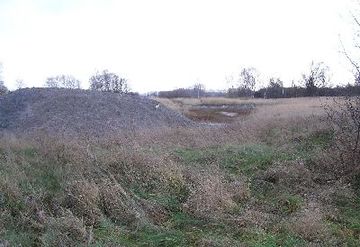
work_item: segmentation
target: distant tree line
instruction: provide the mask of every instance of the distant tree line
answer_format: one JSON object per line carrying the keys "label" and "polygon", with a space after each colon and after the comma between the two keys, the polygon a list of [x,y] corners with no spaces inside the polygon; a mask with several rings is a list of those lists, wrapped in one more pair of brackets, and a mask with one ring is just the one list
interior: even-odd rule
{"label": "distant tree line", "polygon": [[[360,69],[355,71],[353,84],[342,86],[331,87],[330,84],[329,68],[323,63],[318,63],[312,62],[307,72],[303,74],[297,86],[293,81],[290,87],[284,86],[284,82],[279,78],[270,78],[267,84],[258,89],[260,84],[259,74],[256,69],[251,67],[242,69],[239,74],[236,80],[231,79],[232,87],[224,91],[207,91],[202,83],[197,83],[188,88],[179,88],[174,90],[149,93],[148,95],[165,98],[177,98],[181,97],[186,98],[216,97],[220,97],[275,98],[309,97],[314,96],[349,96],[360,95]],[[115,73],[110,72],[107,70],[97,72],[89,78],[90,90],[123,94],[130,94],[127,81],[128,80]],[[80,88],[80,81],[73,76],[69,75],[58,75],[56,76],[48,77],[45,82],[44,86],[51,88],[63,88],[76,89]],[[9,91],[4,84],[2,77],[2,67],[0,63],[0,95]],[[17,82],[18,88],[23,87],[24,82],[18,78]]]}
{"label": "distant tree line", "polygon": [[70,75],[57,75],[59,76],[49,77],[47,78],[45,82],[45,86],[47,87],[58,88],[71,88],[75,89],[76,88],[80,88],[80,81],[78,80],[74,77]]}
{"label": "distant tree line", "polygon": [[164,98],[191,98],[212,97],[226,97],[227,93],[226,92],[218,91],[208,91],[206,90],[204,85],[203,84],[197,83],[198,84],[194,84],[192,87],[186,88],[180,88],[173,90],[165,91],[153,92],[148,94],[148,96],[154,96]]}
{"label": "distant tree line", "polygon": [[[359,84],[356,76],[353,84],[349,84],[342,86],[331,87],[330,84],[329,68],[322,62],[318,63],[312,62],[308,72],[303,74],[298,87],[293,81],[291,87],[285,87],[283,81],[279,78],[270,78],[268,85],[258,90],[252,90],[250,93],[254,97],[259,98],[284,98],[301,97],[324,96],[351,96],[360,95],[360,84]],[[245,94],[241,92],[242,87],[240,87],[235,89],[231,89],[228,91],[229,97],[242,97],[247,96],[250,94],[248,92],[245,96]]]}
{"label": "distant tree line", "polygon": [[[126,94],[139,95],[136,93],[130,92],[128,85],[127,79],[124,78],[115,73],[109,72],[108,70],[104,70],[100,72],[99,71],[92,75],[89,80],[90,86],[90,90],[106,92],[110,92],[122,94]],[[61,75],[52,76],[45,79],[44,87],[53,88],[57,88],[80,89],[81,85],[80,81],[71,75],[59,74]],[[7,93],[9,91],[6,87],[2,78],[2,66],[0,63],[0,95]],[[15,81],[18,89],[23,88],[24,84],[23,80],[19,79]]]}
{"label": "distant tree line", "polygon": [[[127,79],[121,77],[115,73],[109,72],[108,70],[104,70],[100,72],[98,70],[94,75],[90,77],[89,81],[90,85],[90,90],[106,92],[112,92],[116,93],[125,94],[129,93],[129,87],[128,89]],[[61,88],[80,89],[80,81],[74,77],[70,75],[56,75],[58,76],[48,77],[45,82],[45,87],[54,88]]]}
{"label": "distant tree line", "polygon": [[180,88],[178,89],[177,89],[169,91],[162,91],[158,92],[158,97],[169,98],[176,98],[180,97],[189,98],[193,98],[204,97],[205,91],[204,89],[188,88]]}
{"label": "distant tree line", "polygon": [[[307,88],[298,86],[285,87],[281,86],[266,87],[255,91],[246,90],[237,88],[230,88],[227,92],[219,91],[206,91],[201,94],[201,97],[228,97],[230,98],[245,97],[249,98],[249,95],[253,95],[250,97],[259,98],[286,98],[305,97],[328,96],[330,97],[335,96],[356,96],[360,95],[360,86],[349,84],[345,86],[327,87],[316,88],[313,93],[309,94],[309,90]],[[197,95],[193,93],[191,89],[182,89],[184,88],[170,91],[166,91],[154,92],[148,94],[148,96],[153,96],[163,98],[197,98]]]}
{"label": "distant tree line", "polygon": [[343,86],[330,87],[330,83],[329,68],[322,62],[318,63],[312,62],[308,72],[303,74],[300,81],[297,86],[293,81],[290,87],[285,87],[283,81],[279,78],[270,78],[266,86],[264,86],[259,89],[254,89],[260,84],[259,75],[256,69],[251,67],[242,69],[239,74],[239,78],[235,81],[231,81],[234,85],[225,92],[209,92],[202,88],[202,90],[197,90],[195,86],[191,88],[182,88],[169,91],[161,91],[156,93],[156,96],[166,98],[172,98],[183,97],[187,98],[206,97],[227,97],[234,98],[238,97],[255,98],[284,98],[301,97],[324,96],[351,96],[360,95],[360,80],[358,74],[355,74],[354,83]]}
{"label": "distant tree line", "polygon": [[327,87],[316,88],[313,93],[309,94],[308,89],[303,87],[289,87],[269,88],[269,87],[258,90],[254,93],[254,98],[284,98],[303,97],[330,96],[328,97],[335,96],[355,96],[360,95],[360,86],[349,84],[345,86]]}

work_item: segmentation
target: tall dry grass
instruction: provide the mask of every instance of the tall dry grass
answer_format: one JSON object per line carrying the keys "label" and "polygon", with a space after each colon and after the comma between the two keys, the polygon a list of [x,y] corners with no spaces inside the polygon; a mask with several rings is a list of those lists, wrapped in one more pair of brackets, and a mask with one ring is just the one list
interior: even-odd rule
{"label": "tall dry grass", "polygon": [[[0,234],[15,220],[15,226],[36,236],[37,244],[51,246],[70,246],[78,244],[89,244],[96,241],[93,231],[107,219],[116,225],[135,231],[145,226],[158,227],[165,227],[174,223],[169,220],[174,212],[186,213],[197,219],[213,220],[241,228],[255,228],[264,231],[274,224],[274,220],[281,219],[294,223],[286,227],[289,231],[302,236],[310,241],[316,240],[318,233],[323,240],[329,233],[324,225],[323,217],[312,217],[309,211],[301,211],[294,215],[292,211],[297,211],[299,205],[290,205],[292,209],[281,213],[283,203],[287,207],[292,201],[284,195],[284,191],[298,195],[306,199],[307,195],[321,198],[320,193],[314,193],[320,188],[314,183],[315,174],[299,160],[288,162],[270,164],[266,171],[258,171],[253,175],[230,174],[215,157],[204,164],[186,164],[174,154],[174,150],[183,149],[209,149],[213,147],[242,146],[253,144],[273,145],[280,150],[289,151],[297,140],[304,140],[312,133],[328,129],[322,121],[324,114],[321,104],[327,99],[309,98],[295,99],[263,100],[248,100],[256,104],[256,109],[253,113],[230,124],[221,126],[201,125],[194,128],[174,128],[122,133],[102,138],[58,136],[38,132],[19,137],[9,133],[0,137],[0,190],[4,195],[7,203],[5,208],[0,209]],[[206,98],[201,101],[192,99],[165,100],[161,102],[181,111],[186,110],[186,105],[203,104],[239,104],[245,100]],[[256,193],[274,187],[271,195],[281,202],[267,202],[268,198],[258,199]],[[259,184],[265,184],[266,188],[253,188]],[[308,223],[310,230],[305,229]]]}

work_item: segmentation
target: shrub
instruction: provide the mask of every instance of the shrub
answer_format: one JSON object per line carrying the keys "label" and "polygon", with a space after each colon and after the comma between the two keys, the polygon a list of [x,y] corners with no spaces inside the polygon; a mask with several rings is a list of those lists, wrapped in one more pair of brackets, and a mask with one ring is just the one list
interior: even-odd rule
{"label": "shrub", "polygon": [[331,170],[333,170],[338,177],[346,177],[359,174],[360,170],[360,100],[360,96],[354,97],[346,97],[334,99],[333,104],[328,104],[324,106],[327,114],[327,119],[334,133],[333,149],[337,152],[333,152],[335,160],[332,165]]}

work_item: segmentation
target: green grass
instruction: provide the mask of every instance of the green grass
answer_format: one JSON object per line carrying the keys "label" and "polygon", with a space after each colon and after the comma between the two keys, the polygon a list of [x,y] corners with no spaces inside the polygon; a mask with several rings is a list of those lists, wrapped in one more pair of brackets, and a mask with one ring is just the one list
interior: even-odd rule
{"label": "green grass", "polygon": [[271,211],[276,212],[280,215],[288,215],[298,211],[304,203],[304,199],[300,195],[294,194],[290,189],[281,187],[281,189],[273,185],[267,184],[259,184],[253,182],[250,187],[252,196],[256,201],[258,206],[264,206],[267,208],[271,208]]}
{"label": "green grass", "polygon": [[167,222],[161,227],[156,227],[146,226],[136,231],[131,232],[124,228],[114,225],[111,221],[106,220],[94,231],[97,242],[92,246],[106,246],[110,243],[121,244],[127,246],[198,246],[199,242],[205,239],[211,240],[214,244],[219,243],[214,246],[223,246],[222,243],[226,241],[231,241],[236,246],[240,245],[241,241],[237,229],[229,226],[225,223],[217,220],[212,221],[193,218],[195,217],[184,212],[173,212],[168,222]]}
{"label": "green grass", "polygon": [[168,210],[172,212],[178,212],[181,208],[181,204],[186,201],[188,197],[190,192],[186,186],[180,183],[174,182],[170,184],[168,189],[164,191],[160,190],[154,191],[148,191],[141,187],[133,187],[131,190],[134,194],[141,198],[154,201],[164,207]]}
{"label": "green grass", "polygon": [[7,230],[5,234],[2,237],[2,239],[4,239],[11,243],[11,246],[38,246],[38,243],[36,234],[34,233],[18,230],[20,229],[12,228],[14,229]]}
{"label": "green grass", "polygon": [[121,228],[115,225],[109,220],[105,220],[100,227],[96,228],[94,232],[97,240],[92,246],[107,246],[110,244],[119,244],[127,246],[187,246],[191,238],[181,231],[168,229],[158,229],[151,227],[144,227],[133,232],[131,232],[123,228]]}
{"label": "green grass", "polygon": [[[261,142],[250,145],[230,145],[202,148],[184,148],[171,150],[171,154],[177,158],[173,160],[189,168],[195,166],[204,170],[214,162],[223,170],[225,183],[238,178],[243,179],[250,186],[250,198],[237,203],[232,210],[227,211],[219,218],[212,217],[200,218],[183,209],[182,205],[188,198],[191,193],[191,185],[181,180],[173,179],[161,184],[154,180],[154,186],[139,184],[129,184],[123,183],[125,190],[131,191],[130,195],[136,195],[135,201],[140,198],[155,202],[167,210],[167,217],[159,225],[151,224],[147,221],[146,225],[140,225],[136,228],[115,223],[105,217],[99,225],[93,226],[94,241],[90,246],[198,246],[202,244],[206,246],[263,246],[267,247],[278,246],[309,246],[308,242],[299,236],[270,222],[263,229],[245,221],[244,225],[238,225],[237,217],[242,216],[243,211],[248,208],[253,209],[267,216],[272,214],[284,221],[291,217],[305,205],[306,200],[300,195],[283,185],[266,181],[261,176],[268,168],[278,164],[285,165],[287,161],[312,159],[317,152],[321,152],[329,146],[333,137],[331,133],[326,131],[320,131],[313,133],[305,134],[297,141],[291,141],[285,144],[265,143]],[[52,199],[56,199],[60,201],[65,192],[66,182],[64,172],[61,167],[61,161],[53,163],[31,147],[14,151],[16,166],[20,167],[21,177],[14,174],[17,170],[5,163],[4,154],[0,154],[0,176],[20,178],[13,183],[22,191],[18,197],[11,197],[0,190],[0,220],[6,220],[6,231],[0,231],[0,239],[8,240],[13,246],[36,246],[43,233],[33,231],[26,223],[22,217],[28,213],[25,202],[27,197],[39,195],[40,205],[46,210],[50,208]],[[340,217],[336,220],[327,220],[333,235],[344,246],[360,246],[360,178],[358,176],[354,185],[359,194],[355,199],[339,196],[335,199]],[[278,138],[282,130],[270,130],[271,138]],[[149,151],[149,155],[155,155]],[[48,210],[49,216],[52,211]],[[302,131],[298,129],[293,131]]]}
{"label": "green grass", "polygon": [[25,149],[20,150],[20,154],[21,152],[25,157],[34,158],[37,156],[38,152],[35,148],[29,147],[27,148],[23,148]]}
{"label": "green grass", "polygon": [[274,234],[268,233],[261,236],[261,237],[250,244],[251,245],[255,247],[276,247],[280,246],[284,247],[288,247],[299,246],[297,247],[303,246],[307,246],[308,244],[306,241],[296,236],[289,233],[285,234]]}
{"label": "green grass", "polygon": [[335,221],[331,221],[330,224],[335,234],[343,238],[346,242],[348,246],[360,246],[360,196],[358,195],[353,199],[347,198],[339,194],[335,199],[336,205],[340,212],[340,218]]}
{"label": "green grass", "polygon": [[281,206],[282,210],[283,211],[290,214],[291,213],[293,213],[300,209],[300,208],[303,204],[303,198],[297,195],[287,195],[283,198],[282,198],[280,206]]}
{"label": "green grass", "polygon": [[159,228],[145,227],[135,232],[130,232],[123,228],[120,228],[109,221],[105,221],[99,228],[95,229],[95,235],[97,242],[92,246],[105,246],[111,243],[121,244],[127,246],[197,246],[201,241],[208,240],[215,246],[224,246],[225,243],[231,243],[231,246],[241,246],[245,243],[249,246],[306,246],[306,241],[288,232],[270,232],[259,231],[255,229],[250,231],[245,231],[239,228],[217,220],[211,221],[207,220],[197,219],[186,213],[182,212],[172,213],[171,218],[164,227]]}
{"label": "green grass", "polygon": [[306,246],[308,245],[307,241],[298,236],[286,231],[272,232],[271,230],[267,231],[260,230],[255,228],[256,229],[247,229],[242,233],[241,238],[243,243],[246,243],[246,246],[263,247],[276,247],[281,246],[285,247],[302,246]]}
{"label": "green grass", "polygon": [[305,160],[308,160],[312,158],[315,153],[321,152],[330,146],[333,139],[333,133],[330,131],[326,130],[324,131],[320,131],[313,133],[312,133],[306,137],[302,138],[301,137],[295,145],[296,150],[296,154],[300,157]]}
{"label": "green grass", "polygon": [[[300,240],[293,236],[286,236],[268,233],[254,234],[250,237],[240,233],[241,229],[222,221],[200,219],[182,211],[181,205],[187,198],[190,192],[186,186],[179,181],[172,181],[166,190],[154,193],[141,187],[135,187],[131,190],[139,197],[154,201],[165,207],[170,212],[170,218],[162,227],[145,226],[133,231],[115,224],[106,218],[99,226],[94,229],[94,236],[96,240],[91,246],[123,245],[128,246],[195,246],[205,240],[210,241],[215,246],[222,246],[226,243],[231,243],[232,246],[241,246],[241,243],[247,243],[251,246],[289,246],[293,243],[297,244]],[[182,161],[188,165],[194,164],[207,165],[209,161],[215,161],[220,163],[222,168],[232,174],[238,175],[240,174],[251,175],[270,166],[277,161],[287,159],[286,155],[280,154],[272,147],[260,144],[261,145],[237,146],[219,147],[193,150],[187,149],[176,150],[175,153]],[[40,159],[34,150],[29,149],[22,152],[28,164],[24,170],[26,181],[17,181],[24,194],[45,191],[50,196],[54,196],[62,191],[63,178],[60,170],[47,162]],[[26,229],[20,234],[15,234],[16,224],[0,237],[8,240],[13,244],[20,244],[24,246],[33,245],[37,235]],[[291,211],[298,204],[297,199],[289,196],[285,210]],[[20,211],[24,209],[24,205],[15,205],[4,205]]]}
{"label": "green grass", "polygon": [[189,165],[194,164],[207,165],[212,162],[217,162],[222,167],[229,172],[237,175],[242,174],[250,176],[260,170],[264,170],[278,161],[282,161],[291,159],[291,156],[283,152],[279,152],[273,147],[263,144],[257,144],[259,145],[236,146],[215,147],[199,149],[179,149],[175,151],[175,155],[184,163]]}

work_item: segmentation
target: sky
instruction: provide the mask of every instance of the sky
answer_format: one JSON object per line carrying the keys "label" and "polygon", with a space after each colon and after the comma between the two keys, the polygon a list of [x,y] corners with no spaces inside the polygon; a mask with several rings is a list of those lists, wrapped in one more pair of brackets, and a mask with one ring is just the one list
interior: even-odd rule
{"label": "sky", "polygon": [[293,80],[299,81],[302,73],[307,71],[312,61],[325,63],[331,68],[332,84],[345,83],[352,80],[351,67],[341,53],[340,38],[349,49],[353,48],[354,26],[349,14],[354,6],[352,0],[151,0],[18,0],[0,0],[0,62],[3,66],[2,76],[6,86],[11,89],[16,89],[16,80],[23,80],[27,87],[42,87],[47,77],[62,74],[71,74],[80,80],[83,88],[88,88],[88,78],[97,71],[106,69],[128,79],[131,89],[142,93],[151,91],[170,90],[181,87],[189,87],[196,83],[203,83],[207,89],[214,90],[226,89],[231,85],[226,78],[236,78],[243,67],[254,67],[259,71],[261,82],[265,85],[270,77],[279,77],[289,86]]}

